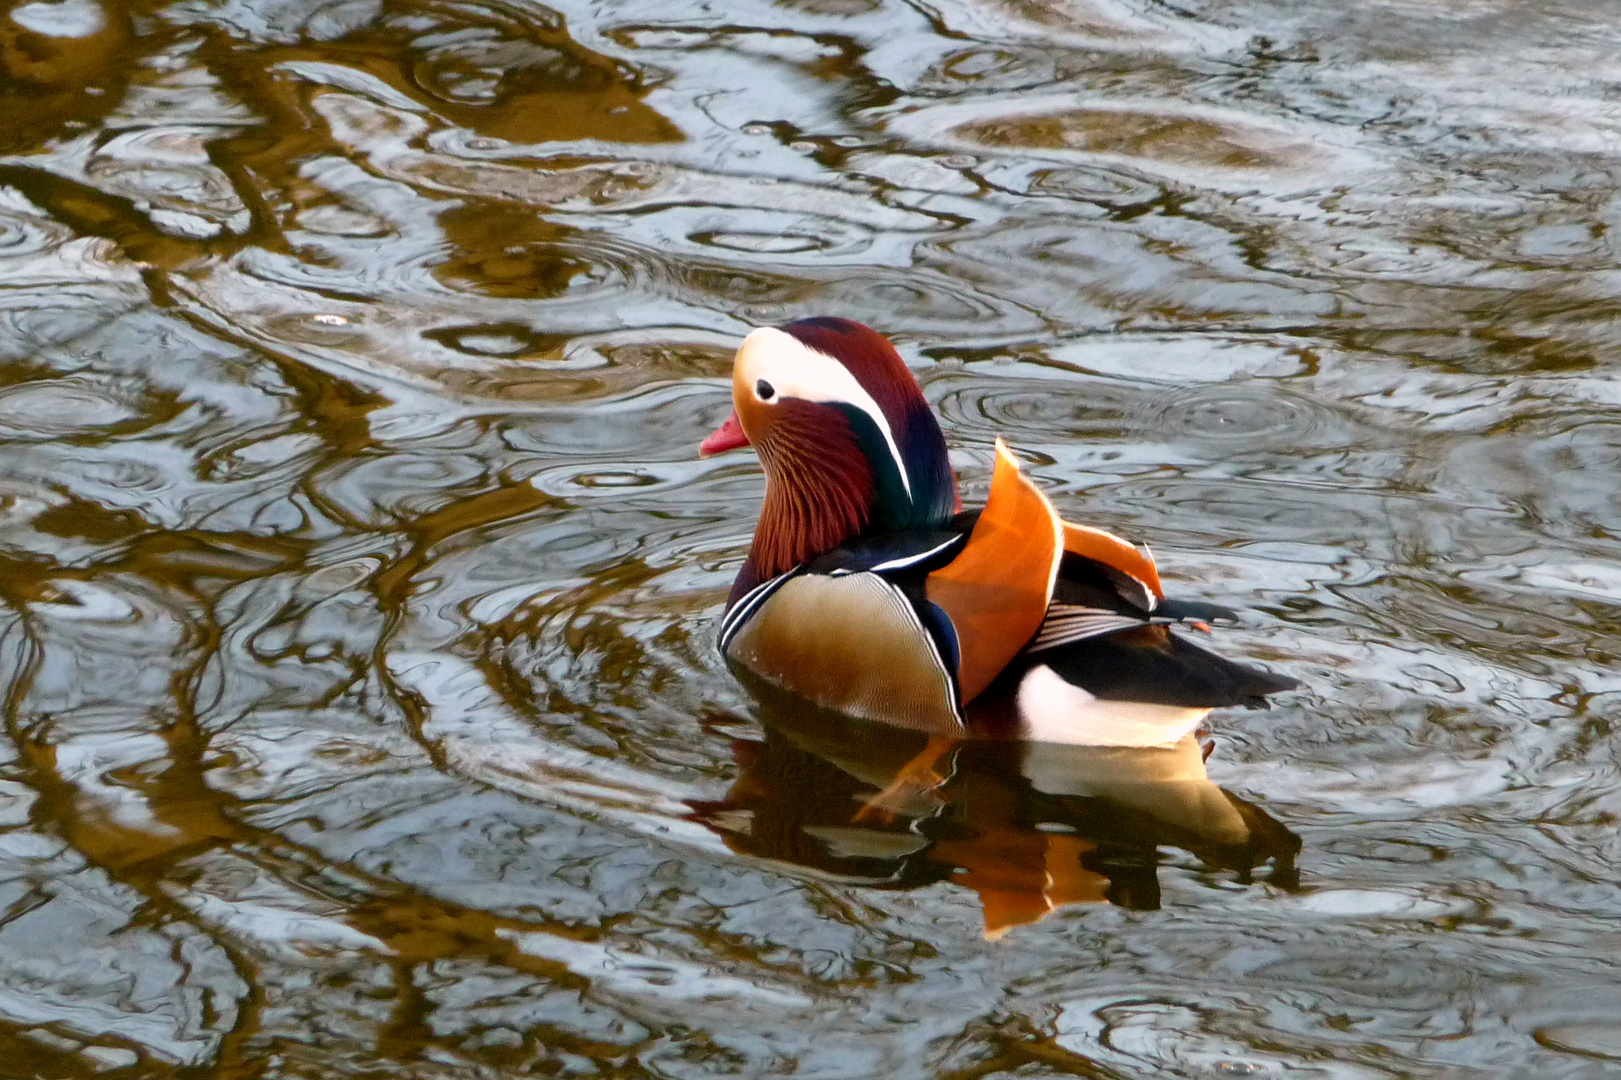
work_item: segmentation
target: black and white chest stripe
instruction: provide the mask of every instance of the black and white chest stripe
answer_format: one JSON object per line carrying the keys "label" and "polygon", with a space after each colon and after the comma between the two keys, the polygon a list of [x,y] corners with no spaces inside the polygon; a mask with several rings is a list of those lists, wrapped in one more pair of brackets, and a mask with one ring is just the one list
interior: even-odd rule
{"label": "black and white chest stripe", "polygon": [[799,567],[762,582],[747,592],[724,616],[721,624],[718,645],[720,652],[725,655],[737,633],[777,590],[790,579],[803,571],[803,567]]}

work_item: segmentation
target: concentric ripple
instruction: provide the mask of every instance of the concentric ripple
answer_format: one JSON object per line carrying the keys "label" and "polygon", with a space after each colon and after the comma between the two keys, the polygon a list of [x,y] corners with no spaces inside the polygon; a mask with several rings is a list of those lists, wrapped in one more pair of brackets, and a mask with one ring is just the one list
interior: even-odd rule
{"label": "concentric ripple", "polygon": [[1134,426],[1143,438],[1179,443],[1206,444],[1229,452],[1260,453],[1328,449],[1355,445],[1360,435],[1343,414],[1268,380],[1248,380],[1172,390],[1157,401],[1139,405]]}
{"label": "concentric ripple", "polygon": [[113,382],[84,377],[66,376],[51,379],[17,383],[0,388],[0,438],[24,441],[45,441],[92,435],[104,436],[139,425],[144,417],[141,396]]}

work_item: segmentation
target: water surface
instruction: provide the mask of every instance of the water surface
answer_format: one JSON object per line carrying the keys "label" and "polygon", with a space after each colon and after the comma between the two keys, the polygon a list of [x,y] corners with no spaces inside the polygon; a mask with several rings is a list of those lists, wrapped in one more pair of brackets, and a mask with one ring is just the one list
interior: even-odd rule
{"label": "water surface", "polygon": [[[808,0],[537,5],[499,0],[28,0],[0,12],[0,672],[0,1075],[60,1078],[950,1077],[1608,1077],[1621,1068],[1616,750],[1621,291],[1621,7],[1604,1]],[[1217,647],[1303,679],[1272,711],[1216,714],[1204,742],[1129,760],[1032,748],[963,747],[944,786],[862,809],[915,749],[909,738],[757,703],[715,657],[714,630],[762,491],[751,457],[696,458],[696,443],[727,414],[730,351],[750,326],[818,313],[860,318],[893,336],[937,407],[970,499],[983,495],[996,436],[1007,437],[1065,514],[1150,542],[1170,587],[1251,612]]]}

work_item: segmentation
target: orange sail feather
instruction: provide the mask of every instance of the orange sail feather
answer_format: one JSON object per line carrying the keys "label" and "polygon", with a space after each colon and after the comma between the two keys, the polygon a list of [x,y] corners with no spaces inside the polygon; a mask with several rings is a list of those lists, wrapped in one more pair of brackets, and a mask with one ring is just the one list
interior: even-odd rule
{"label": "orange sail feather", "polygon": [[965,705],[985,690],[1036,633],[1046,616],[1064,547],[1064,526],[1039,488],[1021,472],[1017,460],[999,438],[996,444],[996,463],[988,499],[961,554],[947,565],[927,576],[926,597],[945,612],[956,630],[960,652],[959,675],[960,704]]}
{"label": "orange sail feather", "polygon": [[1165,598],[1153,557],[1108,531],[1062,521],[1064,533],[1063,547],[1066,552],[1094,560],[1123,573],[1138,581],[1158,599]]}

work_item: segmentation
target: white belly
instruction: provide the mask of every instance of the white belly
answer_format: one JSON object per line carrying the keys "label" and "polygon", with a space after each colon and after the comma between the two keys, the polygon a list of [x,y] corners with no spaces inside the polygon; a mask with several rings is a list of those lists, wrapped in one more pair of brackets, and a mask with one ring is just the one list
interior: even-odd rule
{"label": "white belly", "polygon": [[1075,745],[1145,747],[1170,745],[1192,732],[1211,710],[1206,707],[1186,707],[1103,700],[1066,681],[1045,664],[1033,667],[1021,681],[1016,695],[1023,739]]}

